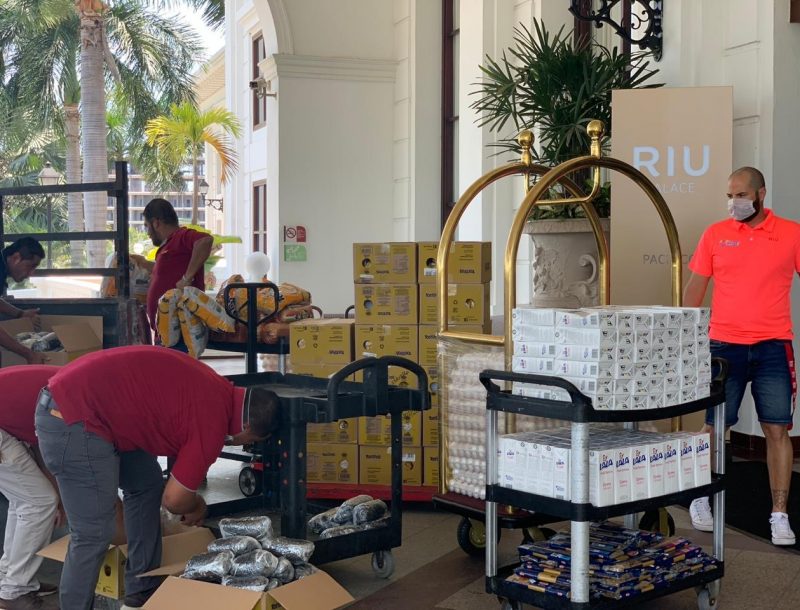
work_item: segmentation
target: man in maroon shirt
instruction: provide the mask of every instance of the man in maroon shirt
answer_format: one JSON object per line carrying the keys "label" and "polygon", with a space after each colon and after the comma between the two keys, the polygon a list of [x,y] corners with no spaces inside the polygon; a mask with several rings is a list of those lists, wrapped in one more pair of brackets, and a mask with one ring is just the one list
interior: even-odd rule
{"label": "man in maroon shirt", "polygon": [[158,301],[169,289],[193,286],[205,291],[204,276],[204,265],[211,253],[214,237],[202,232],[179,226],[177,215],[172,205],[164,199],[156,198],[148,203],[143,212],[145,228],[155,247],[159,247],[154,263],[139,255],[131,255],[138,263],[152,272],[147,298],[147,313],[152,329],[156,331],[156,314]]}
{"label": "man in maroon shirt", "polygon": [[54,600],[44,600],[42,596],[56,593],[56,588],[50,585],[41,585],[35,577],[43,559],[35,554],[49,543],[54,527],[63,523],[63,513],[59,508],[59,496],[52,475],[43,468],[34,427],[34,411],[40,390],[60,368],[54,366],[30,365],[0,369],[0,484],[0,490],[8,499],[9,505],[4,542],[4,551],[0,564],[0,608],[10,610],[33,610],[57,607]]}
{"label": "man in maroon shirt", "polygon": [[[158,579],[136,577],[159,566],[161,556],[160,505],[183,518],[185,525],[201,525],[206,513],[206,504],[196,491],[225,443],[241,445],[265,439],[280,425],[279,400],[273,392],[260,387],[238,388],[204,364],[176,351],[150,346],[113,348],[89,354],[62,368],[50,381],[38,403],[35,422],[44,461],[58,481],[72,535],[61,579],[61,606],[70,610],[90,610],[100,565],[114,531],[114,505],[118,487],[122,489],[126,533],[129,545],[125,579],[125,608],[141,608],[160,582]],[[175,466],[164,488],[157,455],[176,456]]]}

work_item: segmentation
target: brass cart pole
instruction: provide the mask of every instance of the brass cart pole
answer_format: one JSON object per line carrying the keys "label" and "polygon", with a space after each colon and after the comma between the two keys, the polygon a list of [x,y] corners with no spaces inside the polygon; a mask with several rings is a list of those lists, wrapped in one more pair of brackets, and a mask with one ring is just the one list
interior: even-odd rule
{"label": "brass cart pole", "polygon": [[[522,149],[521,160],[498,167],[486,173],[470,185],[457,201],[444,226],[438,247],[436,264],[437,272],[438,306],[438,337],[476,344],[502,347],[507,344],[505,337],[498,335],[472,333],[449,330],[449,322],[447,314],[448,254],[459,222],[470,203],[488,186],[504,177],[518,175],[524,176],[526,181],[526,192],[528,192],[529,177],[533,175],[542,176],[552,169],[532,162],[530,150],[533,142],[533,135],[529,130],[525,130],[517,137]],[[440,465],[439,492],[444,494],[450,469],[448,455],[447,421],[446,412],[442,409],[440,425]],[[584,195],[577,185],[565,176],[554,182],[563,185],[568,192],[576,197]],[[595,182],[593,192],[599,188],[599,177]]]}

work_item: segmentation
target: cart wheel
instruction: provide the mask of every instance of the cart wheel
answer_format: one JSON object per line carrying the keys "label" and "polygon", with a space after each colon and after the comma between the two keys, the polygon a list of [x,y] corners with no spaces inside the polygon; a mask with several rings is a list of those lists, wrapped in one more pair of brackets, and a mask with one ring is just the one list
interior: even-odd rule
{"label": "cart wheel", "polygon": [[521,606],[519,602],[515,600],[509,600],[504,598],[500,598],[501,606],[501,610],[521,610]]}
{"label": "cart wheel", "polygon": [[700,589],[697,595],[697,600],[698,610],[717,610],[719,607],[719,601],[717,597],[713,597],[709,589],[704,587]]}
{"label": "cart wheel", "polygon": [[[646,511],[643,515],[639,523],[639,529],[652,532],[657,532],[667,536],[671,536],[675,534],[675,523],[673,518],[665,508],[659,508],[661,509]],[[661,517],[666,517],[666,528]]]}
{"label": "cart wheel", "polygon": [[[458,526],[457,531],[457,540],[459,545],[464,552],[472,556],[483,557],[485,553],[486,543],[486,535],[485,524],[482,522],[463,517]],[[500,539],[501,530],[498,527],[497,534],[497,539]]]}
{"label": "cart wheel", "polygon": [[393,574],[395,567],[393,555],[389,549],[385,551],[375,551],[372,556],[372,569],[377,577],[388,579]]}
{"label": "cart wheel", "polygon": [[241,469],[239,476],[239,488],[243,495],[247,497],[251,497],[260,494],[262,491],[262,480],[258,473],[251,467],[246,466]]}
{"label": "cart wheel", "polygon": [[533,526],[531,527],[523,528],[523,544],[535,542],[545,541],[555,535],[555,531],[549,528],[543,527]]}

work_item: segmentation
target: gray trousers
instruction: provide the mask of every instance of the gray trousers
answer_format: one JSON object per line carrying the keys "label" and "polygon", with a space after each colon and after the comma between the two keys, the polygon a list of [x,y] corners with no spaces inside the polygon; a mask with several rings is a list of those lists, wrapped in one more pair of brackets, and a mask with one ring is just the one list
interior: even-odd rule
{"label": "gray trousers", "polygon": [[62,419],[51,414],[51,409],[58,409],[54,402],[40,399],[35,418],[36,430],[44,463],[57,479],[70,529],[71,537],[60,583],[60,607],[71,610],[91,610],[97,581],[102,561],[115,530],[115,505],[119,488],[123,489],[123,500],[126,532],[129,544],[125,576],[125,598],[156,588],[161,583],[161,578],[138,578],[137,575],[159,567],[161,559],[160,508],[163,485],[161,471],[156,458],[142,451],[118,453],[112,444],[85,429],[82,423],[67,425]]}

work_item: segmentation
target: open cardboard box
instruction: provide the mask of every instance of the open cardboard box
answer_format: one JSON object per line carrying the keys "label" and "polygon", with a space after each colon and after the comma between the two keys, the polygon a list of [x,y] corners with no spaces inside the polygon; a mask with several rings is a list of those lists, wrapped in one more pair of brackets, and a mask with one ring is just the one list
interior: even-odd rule
{"label": "open cardboard box", "polygon": [[[152,574],[175,574],[182,571],[188,559],[195,554],[207,552],[208,544],[216,538],[209,529],[200,527],[188,527],[179,524],[172,532],[162,537],[162,558],[161,567]],[[127,544],[111,544],[104,558],[95,591],[99,595],[115,599],[124,598],[124,573],[128,548]],[[70,535],[56,541],[39,551],[38,555],[61,562],[65,561]]]}
{"label": "open cardboard box", "polygon": [[[39,315],[41,325],[39,330],[55,332],[64,347],[64,351],[47,352],[48,364],[62,366],[85,354],[102,349],[103,345],[103,318],[99,316]],[[22,332],[31,332],[35,330],[32,320],[28,318],[0,321],[0,327],[13,337]],[[0,348],[0,366],[4,367],[27,364],[26,360],[13,352]]]}

